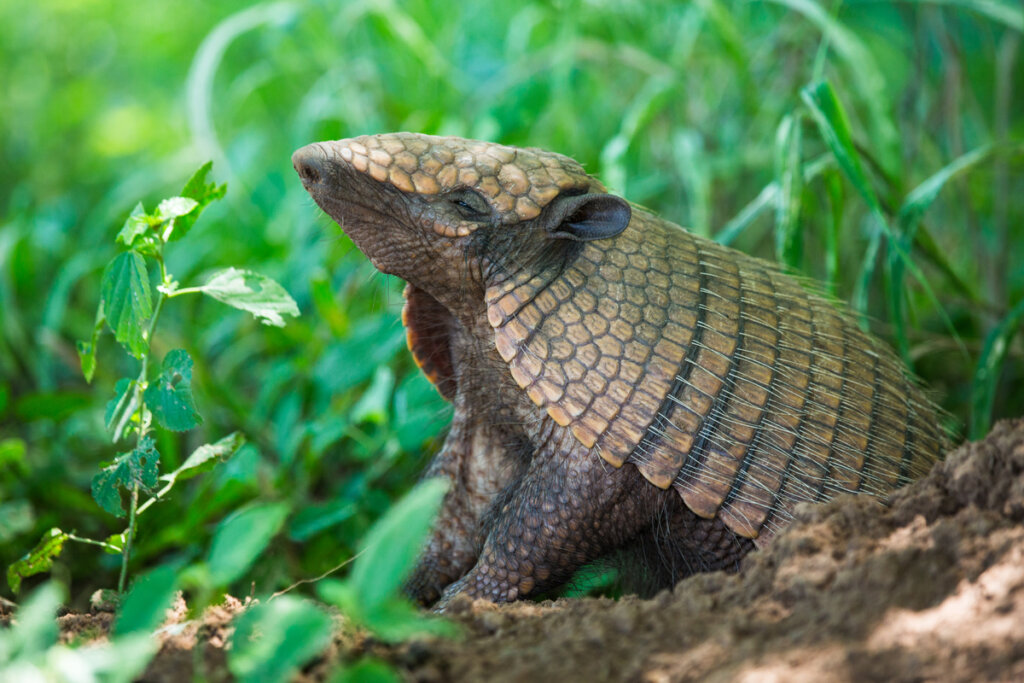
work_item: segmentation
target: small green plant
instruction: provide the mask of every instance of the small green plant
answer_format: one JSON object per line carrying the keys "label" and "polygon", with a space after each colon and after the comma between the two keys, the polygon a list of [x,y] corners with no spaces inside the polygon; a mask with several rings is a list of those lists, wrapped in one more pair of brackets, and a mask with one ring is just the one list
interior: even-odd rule
{"label": "small green plant", "polygon": [[[163,200],[154,212],[147,212],[141,202],[137,204],[115,240],[125,249],[109,263],[102,274],[101,295],[91,341],[77,343],[83,373],[90,383],[96,368],[96,350],[102,330],[108,326],[119,343],[141,363],[138,376],[117,381],[114,398],[106,405],[105,422],[115,445],[130,436],[132,447],[109,463],[92,480],[92,496],[103,509],[118,517],[128,516],[127,529],[102,541],[84,538],[57,528],[49,529],[34,549],[8,568],[7,577],[12,591],[18,592],[23,578],[49,570],[68,540],[90,544],[122,556],[118,592],[123,594],[138,517],[168,493],[176,482],[198,475],[235,454],[245,441],[237,432],[195,450],[177,470],[160,476],[159,455],[152,434],[156,426],[175,432],[189,431],[203,423],[194,403],[191,386],[193,361],[184,349],[168,351],[154,377],[151,344],[165,300],[198,292],[250,313],[265,324],[284,326],[284,315],[298,316],[297,304],[277,282],[251,271],[229,268],[213,275],[205,285],[182,288],[167,269],[163,252],[169,244],[185,237],[207,205],[225,196],[226,185],[206,182],[212,163],[205,164],[187,182],[180,195]],[[159,274],[155,294],[150,279],[154,263]]]}
{"label": "small green plant", "polygon": [[[412,570],[439,509],[448,485],[443,480],[433,479],[422,482],[391,507],[373,526],[364,538],[347,579],[340,581],[327,579],[317,583],[320,597],[338,607],[350,623],[370,631],[385,642],[398,642],[420,635],[450,636],[457,632],[452,624],[436,617],[422,615],[402,593],[402,585]],[[322,609],[307,601],[287,595],[278,595],[249,609],[237,618],[228,663],[230,670],[239,681],[254,683],[289,679],[299,668],[323,650],[331,639],[331,620]],[[398,681],[398,675],[384,663],[371,659],[364,659],[351,666],[334,671],[331,682],[365,680]],[[223,522],[216,536],[228,535],[232,539],[255,535],[245,530],[256,525],[233,523],[229,519]],[[207,562],[210,576],[216,576],[219,571],[234,571],[218,551],[216,537]],[[246,550],[238,559],[244,563],[252,553]],[[253,546],[263,550],[264,541]]]}
{"label": "small green plant", "polygon": [[412,571],[447,491],[447,483],[440,479],[429,479],[421,483],[395,504],[377,521],[364,538],[349,577],[343,581],[325,580],[318,585],[318,592],[325,601],[335,604],[354,623],[371,631],[384,642],[398,642],[419,634],[452,635],[455,628],[448,622],[424,616],[402,593],[403,583]]}
{"label": "small green plant", "polygon": [[54,615],[66,597],[64,589],[55,582],[49,582],[36,589],[19,608],[13,625],[0,639],[0,681],[103,681],[128,683],[142,674],[149,661],[159,648],[159,642],[146,631],[133,631],[120,633],[105,643],[88,647],[59,644],[58,639],[58,625]]}

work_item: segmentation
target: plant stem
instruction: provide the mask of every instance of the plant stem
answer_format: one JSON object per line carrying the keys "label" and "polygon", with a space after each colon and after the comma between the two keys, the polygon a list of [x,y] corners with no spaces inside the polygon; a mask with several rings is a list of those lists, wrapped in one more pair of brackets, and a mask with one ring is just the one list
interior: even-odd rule
{"label": "plant stem", "polygon": [[126,580],[128,562],[133,541],[134,536],[138,503],[139,484],[137,482],[133,485],[132,492],[132,496],[129,515],[129,525],[128,532],[124,548],[122,554],[122,565],[118,585],[118,592],[123,594]]}
{"label": "plant stem", "polygon": [[172,479],[167,485],[154,494],[139,507],[136,514],[141,514],[164,496],[175,484],[176,480]]}
{"label": "plant stem", "polygon": [[166,295],[168,299],[181,295],[195,293],[200,293],[204,291],[202,287],[190,287],[186,288],[177,289]]}
{"label": "plant stem", "polygon": [[85,544],[93,545],[101,547],[107,550],[120,551],[121,549],[112,544],[87,538],[79,537],[73,534],[66,534],[67,539]]}
{"label": "plant stem", "polygon": [[[141,360],[141,370],[135,387],[138,409],[137,449],[141,450],[143,440],[148,431],[147,420],[147,411],[144,399],[144,393],[148,385],[147,379],[151,342],[166,294],[161,291],[158,295],[157,302],[146,335],[147,348]],[[139,484],[137,481],[132,485],[128,532],[122,554],[122,565],[118,585],[118,592],[123,594],[125,585],[129,560],[134,538],[136,525],[136,518],[139,511]],[[160,268],[162,285],[168,284],[169,280],[166,266],[161,253],[157,253],[156,258]]]}

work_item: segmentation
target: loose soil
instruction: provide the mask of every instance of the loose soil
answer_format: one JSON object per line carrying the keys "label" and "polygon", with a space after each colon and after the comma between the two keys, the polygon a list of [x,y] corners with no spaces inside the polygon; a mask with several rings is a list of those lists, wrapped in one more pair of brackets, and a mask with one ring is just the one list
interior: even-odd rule
{"label": "loose soil", "polygon": [[[713,573],[695,576],[651,599],[575,599],[497,606],[463,599],[452,602],[448,615],[462,626],[465,635],[459,640],[417,640],[394,648],[342,628],[329,651],[300,674],[299,681],[321,680],[338,664],[368,654],[388,661],[409,681],[789,681],[1024,681],[1024,419],[999,423],[986,440],[961,446],[921,481],[894,494],[885,508],[872,498],[848,496],[825,505],[799,507],[795,521],[768,549],[748,556],[739,574]],[[142,678],[147,681],[189,681],[198,634],[209,680],[230,680],[224,661],[233,616],[246,606],[231,598],[199,621],[185,621],[182,603],[162,633],[162,649]],[[65,639],[84,632],[103,639],[110,616],[69,614],[59,618]]]}

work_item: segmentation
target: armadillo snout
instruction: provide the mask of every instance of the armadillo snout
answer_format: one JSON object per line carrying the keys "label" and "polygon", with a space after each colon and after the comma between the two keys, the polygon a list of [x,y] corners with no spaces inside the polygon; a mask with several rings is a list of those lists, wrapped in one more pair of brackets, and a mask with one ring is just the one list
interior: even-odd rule
{"label": "armadillo snout", "polygon": [[321,184],[326,175],[324,166],[327,162],[326,154],[322,146],[316,142],[296,150],[292,156],[292,163],[304,186],[309,191]]}

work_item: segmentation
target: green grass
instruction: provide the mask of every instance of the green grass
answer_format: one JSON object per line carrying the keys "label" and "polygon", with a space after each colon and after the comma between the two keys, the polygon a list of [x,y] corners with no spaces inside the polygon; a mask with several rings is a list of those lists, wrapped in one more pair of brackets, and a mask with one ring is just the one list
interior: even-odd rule
{"label": "green grass", "polygon": [[[131,571],[140,572],[162,561],[191,562],[204,555],[219,520],[252,500],[283,503],[289,514],[274,549],[236,584],[269,592],[350,558],[369,527],[415,479],[449,413],[403,351],[400,281],[379,275],[312,203],[289,166],[290,151],[313,140],[395,130],[452,134],[548,148],[575,156],[615,191],[681,224],[824,281],[836,296],[851,301],[903,355],[970,435],[981,436],[993,419],[1024,413],[1024,349],[1019,331],[1024,286],[1024,9],[1010,1],[816,3],[809,0],[776,1],[443,3],[434,1],[153,3],[44,1],[32,4],[0,3],[0,120],[0,564],[7,566],[53,526],[98,539],[121,530],[118,521],[99,512],[89,494],[89,479],[113,455],[102,416],[117,377],[137,375],[138,366],[106,338],[91,386],[82,380],[74,342],[91,337],[102,269],[115,254],[112,239],[140,197],[149,206],[176,191],[194,167],[212,158],[216,179],[232,188],[226,199],[208,210],[168,265],[182,282],[197,282],[226,263],[242,263],[283,283],[304,314],[282,330],[267,328],[204,297],[185,297],[164,312],[154,353],[184,348],[195,361],[196,403],[206,422],[190,434],[158,437],[163,469],[171,472],[199,444],[240,429],[250,445],[216,471],[182,485],[146,515]],[[116,581],[118,557],[67,549],[57,570],[78,599]]]}

